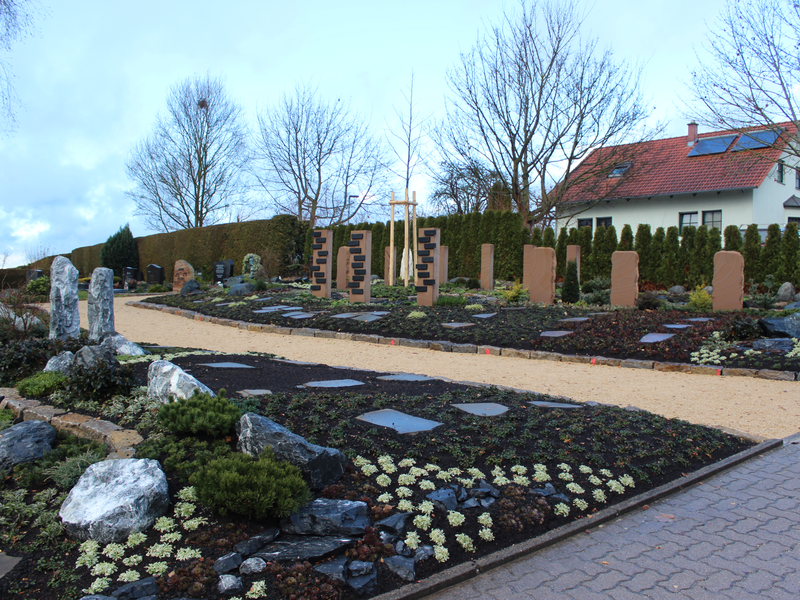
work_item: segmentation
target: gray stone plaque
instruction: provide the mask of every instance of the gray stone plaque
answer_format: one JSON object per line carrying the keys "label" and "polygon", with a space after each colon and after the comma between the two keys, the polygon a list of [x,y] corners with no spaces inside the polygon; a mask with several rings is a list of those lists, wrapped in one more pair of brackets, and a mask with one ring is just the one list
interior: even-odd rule
{"label": "gray stone plaque", "polygon": [[441,327],[452,329],[456,329],[470,327],[475,325],[475,323],[461,322],[454,322],[452,323],[441,323]]}
{"label": "gray stone plaque", "polygon": [[500,415],[508,411],[508,407],[498,403],[466,403],[462,404],[451,404],[454,406],[468,413],[479,416],[495,416]]}
{"label": "gray stone plaque", "polygon": [[481,313],[483,314],[477,314],[471,316],[474,318],[487,319],[497,315],[497,313]]}
{"label": "gray stone plaque", "polygon": [[689,324],[665,324],[664,327],[670,329],[680,330],[683,329],[689,328],[692,326]]}
{"label": "gray stone plaque", "polygon": [[377,411],[369,412],[356,418],[373,424],[388,427],[394,429],[399,433],[413,433],[431,430],[442,423],[422,418],[417,417],[391,409],[385,409]]}
{"label": "gray stone plaque", "polygon": [[582,405],[563,403],[558,402],[540,401],[529,401],[530,404],[540,407],[546,408],[567,409],[582,408]]}
{"label": "gray stone plaque", "polygon": [[364,382],[351,379],[341,379],[337,380],[312,381],[304,384],[305,387],[322,388],[328,388],[351,387],[364,385]]}
{"label": "gray stone plaque", "polygon": [[199,366],[203,366],[217,368],[256,368],[249,365],[233,362],[221,362],[219,363],[200,363]]}
{"label": "gray stone plaque", "polygon": [[403,373],[390,375],[377,377],[377,379],[381,380],[392,381],[427,381],[434,380],[434,378],[422,375]]}
{"label": "gray stone plaque", "polygon": [[363,322],[373,322],[380,319],[382,317],[379,315],[371,314],[367,313],[369,314],[364,314],[353,317],[352,320]]}
{"label": "gray stone plaque", "polygon": [[563,337],[572,333],[572,331],[554,330],[556,331],[546,331],[541,333],[539,337],[547,337],[554,338]]}
{"label": "gray stone plaque", "polygon": [[578,323],[581,322],[589,321],[591,319],[588,317],[574,317],[572,318],[568,318],[559,320],[559,322],[569,323],[570,322]]}
{"label": "gray stone plaque", "polygon": [[649,333],[640,339],[640,343],[654,343],[664,341],[674,336],[676,334],[658,333]]}

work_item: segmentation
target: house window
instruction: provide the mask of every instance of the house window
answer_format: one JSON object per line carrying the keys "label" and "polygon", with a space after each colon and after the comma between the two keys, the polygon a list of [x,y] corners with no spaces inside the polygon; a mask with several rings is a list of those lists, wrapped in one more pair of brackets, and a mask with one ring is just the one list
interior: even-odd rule
{"label": "house window", "polygon": [[592,228],[592,220],[591,218],[588,218],[584,219],[578,219],[577,222],[577,227],[579,230],[584,227],[587,227]]}
{"label": "house window", "polygon": [[783,184],[784,182],[785,166],[783,163],[779,162],[777,165],[776,176],[776,181],[779,183]]}
{"label": "house window", "polygon": [[800,168],[796,168],[795,171],[795,188],[799,190],[800,190]]}
{"label": "house window", "polygon": [[706,226],[710,229],[714,227],[718,228],[720,231],[722,228],[722,223],[721,210],[716,210],[714,211],[703,211],[702,216],[703,223],[702,224]]}
{"label": "house window", "polygon": [[683,227],[688,226],[697,227],[698,223],[698,212],[693,212],[691,213],[679,213],[679,234],[682,234]]}
{"label": "house window", "polygon": [[797,223],[800,227],[800,217],[788,217],[787,223]]}
{"label": "house window", "polygon": [[612,223],[612,218],[610,217],[604,217],[602,218],[597,218],[595,219],[596,225],[598,228],[602,226],[607,228],[611,227]]}
{"label": "house window", "polygon": [[629,168],[631,166],[631,162],[623,162],[625,163],[620,163],[615,166],[607,177],[610,178],[621,177]]}

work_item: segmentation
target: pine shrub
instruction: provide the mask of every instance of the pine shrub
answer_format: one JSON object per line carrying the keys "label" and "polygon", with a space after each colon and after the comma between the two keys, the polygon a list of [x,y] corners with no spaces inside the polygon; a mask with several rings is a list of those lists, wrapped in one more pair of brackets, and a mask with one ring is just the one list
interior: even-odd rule
{"label": "pine shrub", "polygon": [[647,224],[638,224],[633,248],[639,256],[639,268],[641,281],[649,282],[654,280],[653,266],[653,258],[651,250],[653,236],[652,235],[650,226]]}
{"label": "pine shrub", "polygon": [[762,279],[767,275],[774,275],[778,280],[778,275],[781,268],[781,234],[780,225],[776,224],[772,224],[768,226],[767,237],[761,253],[760,264],[760,270],[762,275]]}
{"label": "pine shrub", "polygon": [[746,281],[753,280],[760,283],[763,279],[763,275],[760,271],[761,243],[761,237],[757,224],[750,224],[745,231],[743,246],[744,270],[744,276]]}
{"label": "pine shrub", "polygon": [[735,225],[729,225],[724,230],[724,251],[736,251],[741,253],[743,248],[742,236],[739,227]]}
{"label": "pine shrub", "polygon": [[241,453],[233,453],[229,456],[213,460],[202,466],[190,478],[190,483],[195,487],[199,502],[225,516],[229,512],[257,520],[287,516],[305,504],[310,498],[309,490],[298,468],[286,462],[277,462],[271,450],[267,449],[256,459]]}
{"label": "pine shrub", "polygon": [[634,242],[632,230],[631,226],[629,224],[625,224],[622,229],[620,235],[619,242],[617,250],[623,251],[627,251],[634,250]]}
{"label": "pine shrub", "polygon": [[548,227],[543,231],[542,243],[541,245],[545,247],[555,248],[556,242],[555,233],[552,227]]}
{"label": "pine shrub", "polygon": [[51,279],[47,276],[42,276],[29,282],[27,286],[27,291],[30,295],[49,297],[51,284]]}
{"label": "pine shrub", "polygon": [[136,383],[133,374],[133,365],[120,365],[99,360],[95,365],[88,367],[73,365],[64,384],[64,393],[68,402],[86,401],[104,403],[117,395],[128,395]]}
{"label": "pine shrub", "polygon": [[565,272],[566,262],[566,252],[568,241],[568,233],[566,227],[562,227],[559,233],[555,249],[556,251],[556,273],[557,277],[563,277]]}
{"label": "pine shrub", "polygon": [[530,243],[536,247],[540,247],[544,245],[543,242],[542,230],[536,226],[531,233]]}
{"label": "pine shrub", "polygon": [[113,270],[115,275],[122,277],[122,270],[126,267],[134,267],[138,268],[139,258],[137,245],[133,237],[128,224],[126,224],[118,231],[109,237],[101,249],[100,258],[102,266]]}
{"label": "pine shrub", "polygon": [[703,270],[704,281],[711,285],[713,280],[714,270],[714,258],[717,252],[722,251],[722,238],[719,228],[713,227],[709,230],[704,261],[704,272]]}
{"label": "pine shrub", "polygon": [[213,437],[220,437],[225,436],[233,432],[236,423],[241,416],[240,410],[225,397],[225,390],[220,390],[219,396],[214,396],[206,392],[202,393],[196,389],[192,397],[175,401],[164,405],[159,409],[158,420],[162,426],[173,433],[180,435],[207,435]]}
{"label": "pine shrub", "polygon": [[569,261],[567,265],[563,288],[562,286],[561,298],[563,302],[574,303],[580,301],[580,288],[578,278],[577,261]]}
{"label": "pine shrub", "polygon": [[67,378],[63,373],[50,371],[46,372],[42,371],[34,374],[18,382],[17,389],[22,396],[29,398],[44,398],[56,391],[63,388],[66,382]]}
{"label": "pine shrub", "polygon": [[707,226],[702,225],[695,231],[694,242],[688,262],[688,281],[691,286],[705,285],[709,282],[704,279],[704,275],[706,271],[705,265],[708,234]]}

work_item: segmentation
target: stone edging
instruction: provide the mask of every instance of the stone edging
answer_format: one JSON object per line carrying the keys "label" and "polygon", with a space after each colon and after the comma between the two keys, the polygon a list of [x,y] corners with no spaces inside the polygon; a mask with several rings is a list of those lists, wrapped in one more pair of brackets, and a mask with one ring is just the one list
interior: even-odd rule
{"label": "stone edging", "polygon": [[614,358],[565,355],[553,352],[524,350],[472,344],[458,344],[446,341],[434,341],[384,337],[373,334],[355,334],[308,328],[296,328],[282,327],[270,324],[258,324],[235,320],[209,316],[194,311],[158,304],[132,301],[125,304],[133,307],[160,311],[199,321],[228,326],[250,331],[289,335],[358,341],[378,344],[403,346],[447,352],[473,354],[486,354],[518,358],[642,369],[717,376],[737,376],[786,381],[797,381],[797,374],[789,371],[764,370],[740,368],[718,368],[714,366]]}
{"label": "stone edging", "polygon": [[64,410],[48,405],[43,404],[38,400],[21,398],[15,388],[0,388],[0,396],[6,396],[0,403],[0,409],[11,409],[18,417],[22,415],[23,421],[38,420],[45,421],[57,430],[66,432],[79,437],[105,444],[111,451],[106,460],[134,457],[135,451],[135,446],[145,440],[134,430],[124,429],[111,422],[75,413],[70,413]]}
{"label": "stone edging", "polygon": [[501,566],[534,553],[578,534],[594,528],[718,474],[741,463],[781,446],[784,440],[770,440],[675,480],[643,494],[605,509],[589,517],[569,523],[538,537],[495,552],[472,562],[458,565],[431,576],[420,582],[409,584],[399,589],[376,596],[371,600],[416,600],[476,577],[481,573]]}

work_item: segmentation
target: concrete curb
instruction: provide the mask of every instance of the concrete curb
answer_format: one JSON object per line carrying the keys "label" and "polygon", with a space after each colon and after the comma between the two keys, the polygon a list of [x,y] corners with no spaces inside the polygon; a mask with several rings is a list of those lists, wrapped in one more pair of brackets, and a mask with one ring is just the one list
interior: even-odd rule
{"label": "concrete curb", "polygon": [[640,495],[603,510],[587,518],[574,521],[528,541],[503,549],[469,563],[458,565],[436,574],[424,580],[375,597],[371,600],[413,600],[422,598],[478,576],[482,572],[492,570],[603,524],[721,473],[739,464],[782,446],[784,441],[773,439],[765,442]]}

